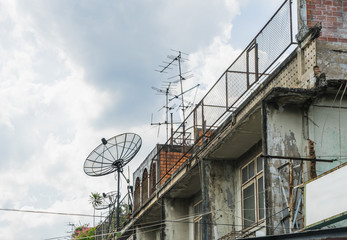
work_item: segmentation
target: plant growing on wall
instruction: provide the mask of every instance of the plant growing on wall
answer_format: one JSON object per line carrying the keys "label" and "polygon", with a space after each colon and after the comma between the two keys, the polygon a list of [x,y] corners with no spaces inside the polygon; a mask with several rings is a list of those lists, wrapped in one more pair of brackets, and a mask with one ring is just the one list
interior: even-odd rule
{"label": "plant growing on wall", "polygon": [[72,239],[79,239],[90,240],[94,240],[95,238],[95,227],[88,227],[87,223],[86,225],[81,225],[83,226],[76,227],[72,235]]}

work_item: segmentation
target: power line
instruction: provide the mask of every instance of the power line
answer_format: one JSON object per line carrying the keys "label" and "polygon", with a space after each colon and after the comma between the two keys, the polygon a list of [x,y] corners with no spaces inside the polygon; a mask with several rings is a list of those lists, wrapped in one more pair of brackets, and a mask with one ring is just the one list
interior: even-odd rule
{"label": "power line", "polygon": [[69,216],[75,216],[90,217],[94,217],[94,215],[86,214],[72,213],[56,212],[44,211],[32,210],[28,210],[14,209],[0,208],[0,211],[18,212],[27,213],[44,214],[60,215]]}

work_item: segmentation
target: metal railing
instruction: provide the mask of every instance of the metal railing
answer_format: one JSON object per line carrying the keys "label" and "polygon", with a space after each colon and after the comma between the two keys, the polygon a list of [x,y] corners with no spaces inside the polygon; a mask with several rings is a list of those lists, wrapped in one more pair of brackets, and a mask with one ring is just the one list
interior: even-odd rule
{"label": "metal railing", "polygon": [[157,158],[161,151],[165,151],[166,146],[173,144],[181,148],[182,156],[176,162],[176,164],[167,169],[165,174],[158,174],[157,184],[157,189],[178,169],[178,164],[182,164],[182,161],[189,161],[208,138],[213,138],[213,132],[217,130],[233,113],[237,108],[242,105],[268,76],[272,72],[271,68],[288,49],[293,43],[292,4],[291,0],[285,0],[281,6],[256,36],[238,57],[227,69],[191,112],[168,140],[153,158],[152,162]]}

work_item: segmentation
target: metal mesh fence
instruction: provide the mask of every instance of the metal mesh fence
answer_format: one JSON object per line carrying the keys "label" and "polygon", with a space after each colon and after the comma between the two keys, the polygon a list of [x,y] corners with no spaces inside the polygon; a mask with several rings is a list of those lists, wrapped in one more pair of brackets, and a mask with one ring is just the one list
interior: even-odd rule
{"label": "metal mesh fence", "polygon": [[[213,136],[213,132],[225,121],[240,104],[244,102],[267,76],[270,72],[270,68],[293,43],[291,7],[291,0],[286,0],[263,28],[240,55],[224,73],[199,103],[195,107],[178,128],[167,142],[166,145],[172,144],[181,146],[183,155],[177,163],[186,158],[189,162],[189,156],[194,156],[194,152],[199,148],[205,140]],[[178,169],[174,166],[167,170],[167,174],[172,174],[172,169]],[[161,184],[163,179],[159,179],[157,184]]]}

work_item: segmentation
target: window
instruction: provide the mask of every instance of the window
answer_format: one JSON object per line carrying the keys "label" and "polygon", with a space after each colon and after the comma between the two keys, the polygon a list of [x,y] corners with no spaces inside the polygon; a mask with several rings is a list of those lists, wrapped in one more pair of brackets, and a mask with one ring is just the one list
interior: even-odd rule
{"label": "window", "polygon": [[250,162],[241,169],[242,187],[242,207],[243,227],[247,228],[251,226],[264,218],[264,202],[263,163],[263,158],[257,157]]}
{"label": "window", "polygon": [[194,240],[201,240],[202,238],[202,229],[201,225],[202,221],[202,214],[201,216],[202,210],[202,201],[200,201],[193,206],[194,210]]}

